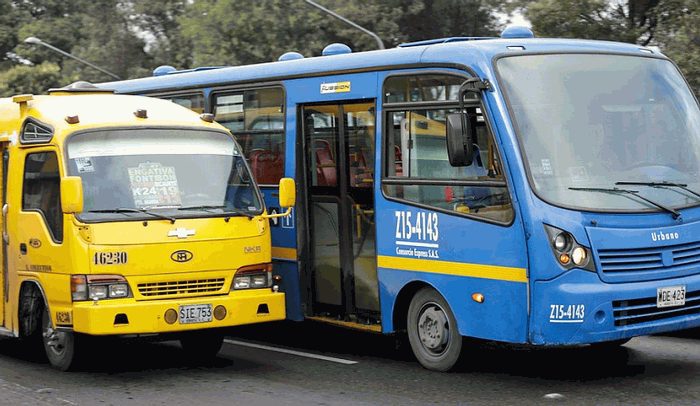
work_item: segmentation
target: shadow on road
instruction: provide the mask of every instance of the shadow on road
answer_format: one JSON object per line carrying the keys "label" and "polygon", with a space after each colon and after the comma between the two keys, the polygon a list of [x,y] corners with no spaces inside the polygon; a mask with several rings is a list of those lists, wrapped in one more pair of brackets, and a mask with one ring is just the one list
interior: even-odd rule
{"label": "shadow on road", "polygon": [[[696,364],[690,361],[665,359],[657,361],[646,359],[643,352],[633,349],[634,341],[624,346],[612,348],[599,348],[586,346],[561,348],[546,348],[512,345],[474,340],[465,340],[465,353],[455,372],[460,373],[483,373],[509,375],[550,380],[592,381],[614,377],[635,376],[647,372],[647,367],[653,364],[654,373],[672,375],[686,369],[684,363],[691,367]],[[301,323],[283,322],[261,326],[248,326],[231,330],[236,338],[251,340],[262,343],[304,350],[319,354],[328,353],[337,356],[359,360],[363,357],[374,357],[396,361],[421,368],[413,356],[407,341],[403,338],[355,331],[309,321]]]}
{"label": "shadow on road", "polygon": [[[572,348],[532,348],[466,339],[464,356],[455,372],[459,374],[479,373],[551,380],[591,381],[615,377],[625,377],[648,373],[648,368],[653,365],[653,373],[671,376],[689,367],[693,369],[693,362],[680,359],[659,359],[645,357],[644,352],[634,349],[634,341],[626,346],[610,349],[586,347]],[[415,360],[405,338],[357,331],[308,321],[302,323],[280,322],[240,327],[228,330],[231,337],[265,344],[362,361],[379,362],[378,368],[426,373]],[[142,340],[109,338],[96,341],[87,360],[79,367],[80,372],[115,374],[146,372],[155,376],[169,374],[174,370],[197,370],[243,374],[268,372],[279,367],[249,357],[221,356],[211,360],[197,360],[188,358],[177,343],[155,343]],[[0,340],[0,355],[5,357],[5,362],[27,362],[49,366],[39,345],[29,349],[16,340]],[[685,337],[694,337],[695,331],[678,334]]]}

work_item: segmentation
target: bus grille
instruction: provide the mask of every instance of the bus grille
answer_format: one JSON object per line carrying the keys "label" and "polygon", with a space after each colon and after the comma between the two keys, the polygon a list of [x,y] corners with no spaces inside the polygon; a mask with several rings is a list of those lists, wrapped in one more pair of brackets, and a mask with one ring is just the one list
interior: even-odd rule
{"label": "bus grille", "polygon": [[676,307],[656,308],[657,301],[657,297],[617,301],[613,301],[613,307],[615,326],[625,326],[634,325],[681,316],[689,315],[700,314],[700,291],[687,292],[685,305]]}
{"label": "bus grille", "polygon": [[225,278],[218,278],[214,279],[202,279],[194,280],[174,281],[147,283],[138,284],[139,293],[143,296],[148,297],[173,297],[178,296],[213,292],[217,292],[223,288],[225,282]]}
{"label": "bus grille", "polygon": [[638,280],[648,280],[689,275],[700,272],[700,241],[690,243],[651,248],[627,249],[601,249],[597,251],[601,272],[604,280],[609,282]]}

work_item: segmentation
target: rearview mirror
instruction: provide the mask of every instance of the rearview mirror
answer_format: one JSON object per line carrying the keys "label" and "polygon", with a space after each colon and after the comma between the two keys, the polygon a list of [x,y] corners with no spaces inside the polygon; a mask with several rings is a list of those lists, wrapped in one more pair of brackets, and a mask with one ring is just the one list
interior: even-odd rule
{"label": "rearview mirror", "polygon": [[296,194],[295,189],[295,181],[291,178],[281,178],[279,184],[279,201],[280,207],[284,208],[293,207],[295,204],[295,198]]}
{"label": "rearview mirror", "polygon": [[473,128],[470,120],[466,113],[453,113],[447,115],[446,137],[448,157],[450,165],[455,167],[472,165],[473,157]]}
{"label": "rearview mirror", "polygon": [[60,187],[61,203],[63,213],[70,214],[79,213],[83,211],[83,196],[82,179],[77,176],[69,176],[61,179]]}

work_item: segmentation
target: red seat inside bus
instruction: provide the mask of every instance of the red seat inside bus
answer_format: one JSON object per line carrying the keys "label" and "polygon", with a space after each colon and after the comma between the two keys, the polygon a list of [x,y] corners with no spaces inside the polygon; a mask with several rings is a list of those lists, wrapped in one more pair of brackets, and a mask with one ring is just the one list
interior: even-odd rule
{"label": "red seat inside bus", "polygon": [[252,173],[256,180],[260,184],[276,184],[284,175],[284,165],[282,156],[279,151],[275,153],[269,150],[263,149],[255,149],[249,152],[249,157]]}
{"label": "red seat inside bus", "polygon": [[314,140],[314,145],[316,161],[317,186],[336,186],[337,182],[336,163],[334,159],[331,147],[329,142],[321,139]]}

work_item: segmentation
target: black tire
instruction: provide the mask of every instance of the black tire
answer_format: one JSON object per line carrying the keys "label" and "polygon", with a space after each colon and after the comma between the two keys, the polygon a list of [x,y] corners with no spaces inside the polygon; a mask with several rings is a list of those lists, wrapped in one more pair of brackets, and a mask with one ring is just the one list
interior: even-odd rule
{"label": "black tire", "polygon": [[54,330],[52,322],[47,309],[44,309],[42,317],[42,338],[43,344],[47,358],[51,366],[62,371],[67,371],[75,368],[77,363],[76,350],[77,338],[75,333],[66,331],[58,331]]}
{"label": "black tire", "polygon": [[187,333],[180,338],[181,345],[186,354],[193,360],[208,360],[216,357],[222,346],[224,338],[224,334],[217,331],[206,331]]}
{"label": "black tire", "polygon": [[413,353],[421,365],[427,369],[437,371],[447,371],[453,368],[459,359],[462,349],[462,338],[458,330],[456,320],[449,306],[444,298],[432,288],[423,288],[416,293],[410,303],[407,315],[407,331],[409,340]]}

